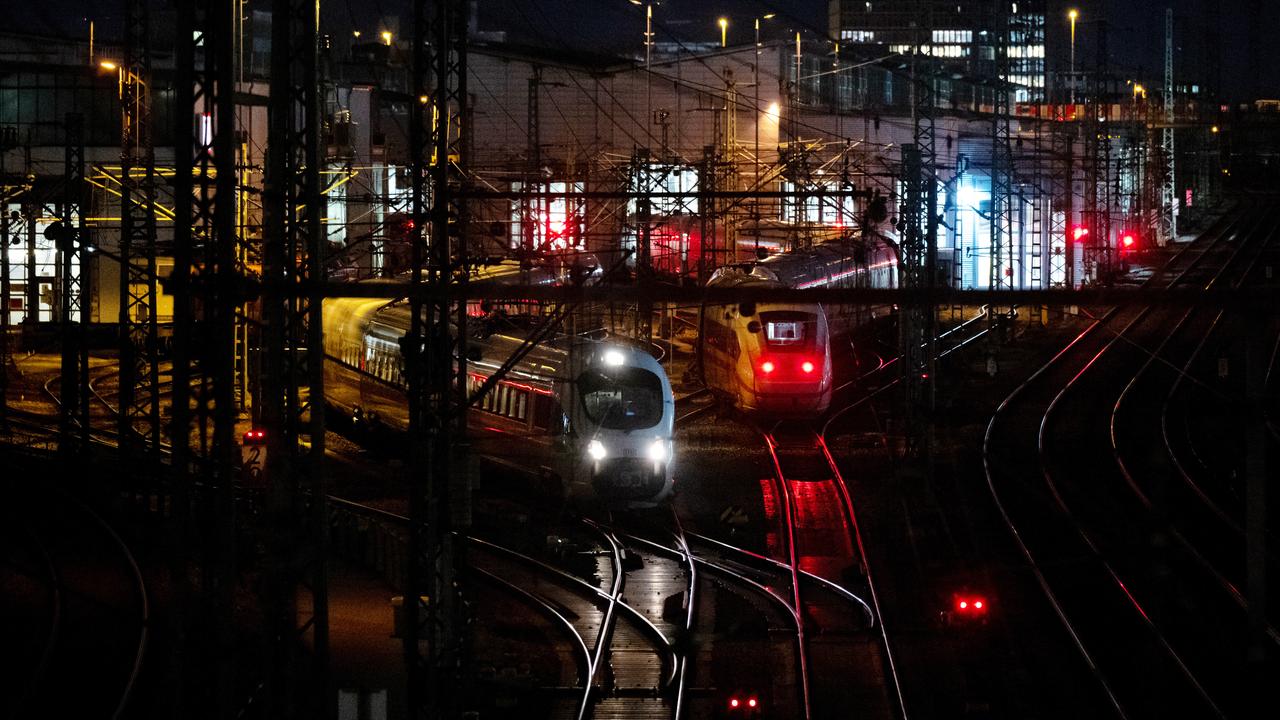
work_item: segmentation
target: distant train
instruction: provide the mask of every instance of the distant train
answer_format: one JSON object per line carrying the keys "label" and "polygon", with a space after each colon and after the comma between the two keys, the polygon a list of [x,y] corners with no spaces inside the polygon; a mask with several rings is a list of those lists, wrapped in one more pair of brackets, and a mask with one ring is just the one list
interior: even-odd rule
{"label": "distant train", "polygon": [[[599,340],[568,336],[535,345],[470,408],[468,428],[472,450],[521,469],[541,472],[558,479],[565,493],[576,494],[589,487],[604,500],[635,506],[656,505],[670,495],[673,488],[674,448],[674,400],[671,385],[661,365],[647,349],[625,340]],[[363,425],[404,432],[408,426],[406,383],[400,341],[410,326],[410,309],[407,302],[345,298],[324,301],[326,405]],[[467,393],[472,397],[522,345],[523,335],[513,326],[502,328],[490,322],[477,322],[468,340]]]}
{"label": "distant train", "polygon": [[[744,411],[779,416],[811,415],[824,412],[830,406],[833,384],[831,340],[891,312],[891,306],[748,303],[705,307],[701,337],[702,366],[705,385],[720,398]],[[717,270],[708,281],[708,287],[777,288],[896,288],[898,262],[894,248],[877,235],[867,239],[824,243],[806,249],[777,254],[754,263],[732,265]]]}

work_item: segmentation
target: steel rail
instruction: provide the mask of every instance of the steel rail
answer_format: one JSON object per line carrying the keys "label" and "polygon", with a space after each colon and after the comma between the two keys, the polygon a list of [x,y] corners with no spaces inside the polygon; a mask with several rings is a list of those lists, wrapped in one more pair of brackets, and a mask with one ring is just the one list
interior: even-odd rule
{"label": "steel rail", "polygon": [[904,720],[908,719],[908,714],[901,682],[883,614],[880,610],[881,606],[873,576],[870,559],[867,553],[850,490],[822,434],[816,434],[819,445],[827,461],[843,500],[843,508],[854,531],[854,538],[865,573],[871,607],[878,622],[879,636],[885,653],[886,671],[892,682],[899,716]]}
{"label": "steel rail", "polygon": [[[1083,341],[1103,329],[1104,325],[1120,312],[1121,307],[1113,307],[1102,316],[1096,319],[1049,360],[1018,386],[1000,403],[988,424],[983,441],[983,466],[992,499],[1015,543],[1026,560],[1040,588],[1092,675],[1098,682],[1112,707],[1121,718],[1128,718],[1128,714],[1108,679],[1084,641],[1047,577],[1036,555],[1031,550],[997,490],[992,457],[992,447],[997,425],[1007,411],[1032,385],[1057,365]],[[1210,243],[1211,247],[1222,241],[1230,229],[1239,223],[1239,217],[1228,221],[1221,221],[1209,230],[1217,235]],[[1167,268],[1188,253],[1198,243],[1192,243],[1180,249],[1168,262]],[[1183,276],[1198,262],[1198,258],[1177,276]],[[1152,275],[1143,285],[1151,284],[1156,276]]]}
{"label": "steel rail", "polygon": [[[1131,393],[1138,383],[1155,364],[1166,348],[1195,314],[1195,309],[1188,309],[1169,332],[1163,334],[1159,345],[1147,355],[1147,359],[1126,385],[1113,405],[1110,416],[1110,437],[1113,456],[1129,487],[1148,512],[1156,512],[1152,500],[1141,488],[1125,460],[1120,446],[1119,421],[1121,410],[1127,401],[1132,401]],[[1247,610],[1247,600],[1237,585],[1223,575],[1180,529],[1167,517],[1165,521],[1171,534],[1219,584],[1242,610]],[[1235,284],[1243,283],[1266,250],[1266,246],[1276,235],[1280,227],[1273,226],[1261,243],[1257,253],[1243,270]],[[1210,501],[1207,506],[1217,518],[1224,521],[1229,528],[1243,536],[1243,529],[1232,519],[1224,515],[1219,507]],[[1227,268],[1243,251],[1245,246],[1241,244],[1226,262],[1222,271],[1209,282],[1213,285],[1226,276]],[[1264,629],[1274,643],[1280,645],[1280,634],[1268,621]],[[1207,496],[1192,477],[1183,477],[1202,500],[1207,500]],[[1188,372],[1194,355],[1178,373],[1179,379]],[[1210,332],[1216,328],[1224,313],[1220,312],[1212,321]],[[1171,457],[1175,454],[1166,434],[1166,452]],[[1207,332],[1195,349],[1201,348],[1208,337]],[[1112,340],[1102,352],[1111,348],[1118,338]]]}

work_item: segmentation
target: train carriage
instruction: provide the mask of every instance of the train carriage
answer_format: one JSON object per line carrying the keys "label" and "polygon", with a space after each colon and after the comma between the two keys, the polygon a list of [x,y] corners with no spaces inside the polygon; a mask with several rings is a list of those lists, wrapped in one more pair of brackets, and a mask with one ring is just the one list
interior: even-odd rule
{"label": "train carriage", "polygon": [[[564,493],[594,492],[604,499],[637,506],[658,504],[672,492],[674,460],[674,402],[671,386],[661,366],[647,349],[624,340],[599,341],[581,337],[563,337],[535,345],[472,405],[468,418],[469,440],[474,452],[558,480]],[[399,432],[408,430],[407,385],[400,342],[409,328],[410,312],[406,302],[344,298],[324,301],[326,350],[325,391],[327,406],[361,424]],[[499,328],[478,321],[468,342],[467,394],[473,397],[525,342],[514,324]]]}

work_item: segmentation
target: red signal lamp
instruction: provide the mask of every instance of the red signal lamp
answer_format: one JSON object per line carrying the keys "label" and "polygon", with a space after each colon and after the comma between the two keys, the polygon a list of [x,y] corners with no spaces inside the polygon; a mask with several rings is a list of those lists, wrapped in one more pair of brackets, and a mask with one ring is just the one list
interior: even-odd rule
{"label": "red signal lamp", "polygon": [[1126,232],[1121,235],[1121,247],[1122,251],[1129,251],[1133,250],[1136,244],[1136,239],[1133,233]]}
{"label": "red signal lamp", "polygon": [[1076,226],[1072,228],[1072,238],[1078,241],[1085,237],[1089,234],[1089,229],[1082,226]]}
{"label": "red signal lamp", "polygon": [[260,429],[250,429],[243,434],[243,444],[247,446],[257,446],[265,444],[266,434],[264,430]]}
{"label": "red signal lamp", "polygon": [[961,615],[975,617],[985,615],[988,608],[988,603],[982,596],[963,596],[956,599],[956,611]]}

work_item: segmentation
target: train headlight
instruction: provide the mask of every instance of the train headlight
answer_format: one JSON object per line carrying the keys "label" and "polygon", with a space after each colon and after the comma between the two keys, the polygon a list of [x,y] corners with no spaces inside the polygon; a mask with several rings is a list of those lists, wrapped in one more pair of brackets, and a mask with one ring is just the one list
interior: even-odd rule
{"label": "train headlight", "polygon": [[649,446],[647,452],[649,459],[656,463],[660,463],[666,461],[668,456],[668,450],[665,441],[659,438],[654,440]]}
{"label": "train headlight", "polygon": [[623,353],[617,350],[610,350],[605,352],[603,358],[605,364],[611,366],[620,366],[624,364],[625,360]]}
{"label": "train headlight", "polygon": [[588,455],[595,461],[603,460],[607,454],[605,446],[598,440],[591,440],[588,444],[587,449]]}

